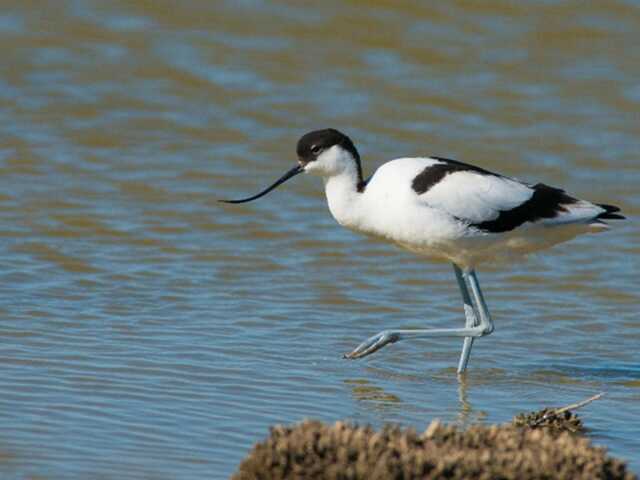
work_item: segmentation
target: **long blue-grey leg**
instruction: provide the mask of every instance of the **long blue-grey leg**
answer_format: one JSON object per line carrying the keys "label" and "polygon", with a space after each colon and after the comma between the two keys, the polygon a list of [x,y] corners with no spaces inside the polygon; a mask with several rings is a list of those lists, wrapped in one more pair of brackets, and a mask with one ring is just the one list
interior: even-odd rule
{"label": "long blue-grey leg", "polygon": [[[463,271],[454,263],[453,267],[460,290],[463,301],[465,316],[465,327],[470,328],[477,326],[478,322],[471,298],[467,286],[467,279],[468,273]],[[474,336],[469,336],[464,338],[463,346],[458,365],[457,372],[459,374],[463,373],[466,369],[474,340]]]}
{"label": "long blue-grey leg", "polygon": [[[423,338],[449,336],[460,337],[478,337],[490,334],[494,329],[491,318],[481,293],[476,274],[473,270],[461,272],[463,280],[467,280],[471,289],[470,296],[468,289],[460,287],[466,304],[464,296],[465,291],[476,308],[479,319],[479,325],[469,326],[462,328],[428,329],[398,330],[385,330],[371,337],[362,343],[351,352],[344,355],[345,358],[354,359],[361,358],[371,354],[385,346],[403,339],[414,338]],[[470,310],[465,307],[465,313],[468,311],[473,312],[473,306]],[[476,323],[478,318],[474,315]],[[466,322],[470,322],[469,317]]]}
{"label": "long blue-grey leg", "polygon": [[494,330],[494,326],[487,306],[484,299],[476,274],[475,270],[469,270],[468,277],[469,285],[471,288],[471,293],[479,315],[480,324],[479,326],[482,330],[483,335],[490,335]]}

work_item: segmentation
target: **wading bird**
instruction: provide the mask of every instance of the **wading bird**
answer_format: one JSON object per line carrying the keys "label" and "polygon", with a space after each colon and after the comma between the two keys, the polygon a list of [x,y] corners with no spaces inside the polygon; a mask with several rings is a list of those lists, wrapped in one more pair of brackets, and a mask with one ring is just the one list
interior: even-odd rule
{"label": "wading bird", "polygon": [[465,337],[457,373],[465,372],[474,338],[492,334],[494,326],[481,291],[475,269],[482,262],[518,256],[545,249],[583,233],[599,231],[609,228],[604,220],[624,219],[617,206],[592,203],[572,197],[563,190],[540,183],[533,185],[468,164],[440,157],[399,158],[385,163],[368,180],[364,180],[359,153],[349,137],[334,129],[325,129],[310,132],[301,137],[297,145],[298,164],[269,187],[254,196],[238,200],[221,200],[227,203],[242,203],[258,199],[289,179],[303,172],[323,177],[328,205],[332,215],[339,224],[355,231],[383,238],[421,256],[451,261],[462,296],[466,320],[464,328],[416,329],[385,330],[366,340],[344,358],[362,358],[389,344],[403,339],[442,336]]}

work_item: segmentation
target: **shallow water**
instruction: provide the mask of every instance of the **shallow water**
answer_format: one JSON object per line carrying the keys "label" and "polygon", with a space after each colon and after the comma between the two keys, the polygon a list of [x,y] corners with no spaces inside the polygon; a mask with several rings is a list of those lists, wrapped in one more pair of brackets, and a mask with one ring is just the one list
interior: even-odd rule
{"label": "shallow water", "polygon": [[[608,395],[581,411],[594,439],[640,472],[640,334],[638,281],[640,250],[635,219],[640,212],[640,83],[640,51],[637,47],[640,11],[634,2],[566,3],[488,1],[479,6],[446,4],[428,7],[411,2],[326,2],[313,8],[270,2],[133,2],[65,1],[34,4],[5,0],[0,16],[1,223],[0,468],[1,478],[91,478],[190,479],[227,477],[271,424],[312,417],[330,421],[346,419],[379,425],[390,420],[422,430],[435,416],[450,423],[503,422],[522,411],[572,403],[604,390]],[[467,377],[459,383],[454,371],[462,342],[452,339],[398,343],[363,361],[344,361],[340,355],[383,328],[463,325],[459,296],[450,266],[425,262],[407,253],[339,228],[329,216],[318,179],[299,177],[262,201],[242,206],[221,205],[215,200],[257,192],[293,165],[296,139],[308,130],[328,126],[341,128],[357,142],[368,172],[392,157],[423,154],[450,156],[524,179],[562,186],[577,196],[620,205],[631,219],[606,234],[586,236],[509,268],[487,267],[479,273],[498,330],[475,344]]]}

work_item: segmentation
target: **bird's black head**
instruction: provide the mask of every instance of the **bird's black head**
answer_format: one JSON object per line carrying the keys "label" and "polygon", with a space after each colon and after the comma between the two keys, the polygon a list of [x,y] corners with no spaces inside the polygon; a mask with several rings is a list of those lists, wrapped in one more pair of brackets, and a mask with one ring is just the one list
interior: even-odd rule
{"label": "bird's black head", "polygon": [[340,146],[351,154],[359,165],[360,159],[359,154],[350,138],[336,129],[329,128],[327,129],[312,131],[302,136],[297,143],[297,153],[299,161],[304,164],[314,161],[326,150],[336,145]]}
{"label": "bird's black head", "polygon": [[[334,157],[339,156],[344,160],[348,162],[355,162],[358,178],[358,186],[363,184],[362,172],[360,156],[355,146],[349,137],[336,129],[329,128],[325,129],[312,131],[302,136],[298,142],[297,147],[297,152],[299,163],[307,172],[325,174],[331,170],[332,164],[339,163],[340,159]],[[324,165],[317,165],[312,163],[320,159]],[[335,150],[330,150],[334,147],[339,147]]]}

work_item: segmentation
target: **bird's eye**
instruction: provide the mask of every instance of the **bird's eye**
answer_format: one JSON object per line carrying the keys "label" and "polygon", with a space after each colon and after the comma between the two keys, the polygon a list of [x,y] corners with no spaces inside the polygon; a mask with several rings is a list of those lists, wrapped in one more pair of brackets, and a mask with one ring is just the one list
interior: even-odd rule
{"label": "bird's eye", "polygon": [[317,155],[322,149],[322,147],[318,145],[313,145],[310,149],[312,153]]}

